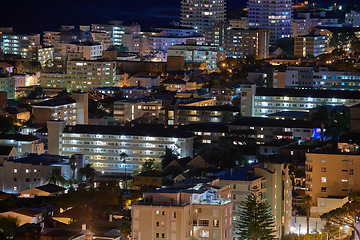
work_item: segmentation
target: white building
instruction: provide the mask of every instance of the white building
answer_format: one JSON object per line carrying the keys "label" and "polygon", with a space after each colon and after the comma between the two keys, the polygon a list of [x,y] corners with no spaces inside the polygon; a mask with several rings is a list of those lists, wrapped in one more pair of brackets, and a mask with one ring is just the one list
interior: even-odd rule
{"label": "white building", "polygon": [[[193,156],[193,134],[187,133],[174,127],[159,125],[114,126],[106,125],[87,125],[65,126],[65,121],[48,121],[48,152],[51,154],[57,154],[69,156],[76,153],[85,155],[88,160],[96,170],[107,172],[124,172],[125,166],[128,173],[139,169],[144,162],[149,159],[154,159],[159,163],[162,157],[165,153],[165,148],[167,147],[178,153],[180,157]],[[128,154],[125,164],[119,155],[123,153]]]}
{"label": "white building", "polygon": [[61,54],[65,56],[69,53],[81,53],[84,59],[87,60],[95,60],[102,57],[103,47],[102,42],[83,42],[79,43],[60,43],[56,45],[56,47]]}
{"label": "white building", "polygon": [[181,0],[181,26],[195,29],[195,32],[198,33],[203,34],[207,28],[211,28],[217,23],[225,21],[226,13],[226,1],[224,0],[215,1],[197,0]]}
{"label": "white building", "polygon": [[8,92],[7,93],[7,99],[14,99],[15,97],[15,78],[12,76],[8,76],[8,74],[2,75],[0,72],[0,91]]}

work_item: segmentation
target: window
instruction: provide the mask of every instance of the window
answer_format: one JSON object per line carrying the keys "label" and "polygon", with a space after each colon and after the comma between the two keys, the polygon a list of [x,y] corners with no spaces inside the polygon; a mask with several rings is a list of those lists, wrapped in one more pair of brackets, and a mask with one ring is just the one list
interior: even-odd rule
{"label": "window", "polygon": [[159,238],[159,233],[156,233],[156,238]]}
{"label": "window", "polygon": [[322,167],[321,170],[321,172],[326,172],[326,167]]}
{"label": "window", "polygon": [[219,227],[219,220],[213,220],[213,227]]}
{"label": "window", "polygon": [[326,163],[326,158],[323,158],[321,159],[322,163]]}
{"label": "window", "polygon": [[326,177],[321,177],[321,181],[322,183],[326,183]]}
{"label": "window", "polygon": [[197,220],[195,218],[193,221],[193,226],[197,226]]}
{"label": "window", "polygon": [[233,184],[233,189],[236,189],[236,184]]}
{"label": "window", "polygon": [[349,169],[349,175],[353,175],[353,169]]}
{"label": "window", "polygon": [[156,215],[159,215],[160,213],[160,211],[158,209],[156,212]]}
{"label": "window", "polygon": [[17,173],[18,172],[16,168],[12,171],[15,173]]}
{"label": "window", "polygon": [[326,187],[321,187],[321,192],[326,192]]}
{"label": "window", "polygon": [[209,220],[199,220],[199,225],[197,226],[209,226]]}
{"label": "window", "polygon": [[342,179],[341,182],[348,182],[348,179]]}
{"label": "window", "polygon": [[162,215],[165,215],[165,211],[162,211]]}
{"label": "window", "polygon": [[14,178],[14,182],[18,181],[17,180],[17,178]]}
{"label": "window", "polygon": [[165,234],[163,232],[162,234],[162,238],[165,238]]}
{"label": "window", "polygon": [[156,222],[156,227],[159,227],[159,222]]}
{"label": "window", "polygon": [[176,218],[176,212],[173,212],[173,218]]}
{"label": "window", "polygon": [[325,202],[321,202],[321,207],[325,207]]}
{"label": "window", "polygon": [[199,237],[209,238],[209,230],[200,230],[199,233]]}
{"label": "window", "polygon": [[233,200],[236,200],[236,195],[233,195]]}

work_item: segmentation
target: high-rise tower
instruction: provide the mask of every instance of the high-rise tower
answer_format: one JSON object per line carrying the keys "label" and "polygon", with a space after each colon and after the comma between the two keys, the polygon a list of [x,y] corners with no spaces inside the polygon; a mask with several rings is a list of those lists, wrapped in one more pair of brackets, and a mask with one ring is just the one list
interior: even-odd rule
{"label": "high-rise tower", "polygon": [[248,18],[249,28],[258,28],[269,29],[270,43],[275,43],[277,39],[291,37],[292,31],[292,0],[248,0]]}
{"label": "high-rise tower", "polygon": [[226,5],[225,0],[181,0],[181,26],[195,29],[196,32],[202,34],[204,33],[206,29],[214,27],[216,23],[224,22],[226,15]]}

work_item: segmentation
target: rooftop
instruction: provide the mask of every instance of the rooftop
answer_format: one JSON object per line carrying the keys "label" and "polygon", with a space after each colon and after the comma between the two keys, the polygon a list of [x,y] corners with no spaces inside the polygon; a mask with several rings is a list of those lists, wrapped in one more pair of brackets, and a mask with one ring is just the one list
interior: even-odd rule
{"label": "rooftop", "polygon": [[280,88],[257,88],[256,91],[256,96],[275,96],[292,97],[296,97],[319,98],[330,98],[351,99],[360,99],[360,92],[358,91],[335,90],[322,90],[302,89]]}
{"label": "rooftop", "polygon": [[48,184],[41,186],[35,188],[49,193],[55,193],[60,192],[65,190],[65,188],[58,186],[54,184]]}
{"label": "rooftop", "polygon": [[5,140],[23,141],[27,141],[30,142],[34,141],[39,140],[37,137],[30,135],[14,134],[0,134],[0,139]]}
{"label": "rooftop", "polygon": [[33,106],[40,106],[53,107],[65,105],[70,104],[76,103],[77,102],[73,99],[69,97],[59,97],[61,98],[56,98],[44,101],[39,103]]}
{"label": "rooftop", "polygon": [[64,131],[64,133],[74,133],[97,134],[115,135],[132,136],[137,136],[158,137],[186,138],[194,137],[193,133],[188,133],[184,131],[179,129],[175,126],[167,126],[156,124],[146,125],[148,124],[137,124],[139,125],[123,126],[97,125],[85,125],[67,126]]}
{"label": "rooftop", "polygon": [[298,120],[284,120],[270,119],[258,117],[243,117],[238,119],[234,122],[229,125],[248,126],[271,127],[294,128],[313,128],[312,123],[304,121]]}

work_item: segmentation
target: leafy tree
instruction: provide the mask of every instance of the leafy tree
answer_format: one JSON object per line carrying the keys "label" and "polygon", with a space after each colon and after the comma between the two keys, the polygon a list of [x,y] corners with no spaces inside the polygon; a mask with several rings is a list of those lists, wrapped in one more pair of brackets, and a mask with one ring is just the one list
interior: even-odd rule
{"label": "leafy tree", "polygon": [[57,97],[70,97],[70,93],[65,89],[64,89],[55,96]]}
{"label": "leafy tree", "polygon": [[348,133],[350,129],[350,113],[348,110],[344,108],[340,111],[334,108],[334,109],[330,111],[329,116],[330,125],[329,129],[329,133],[332,137],[337,138],[338,138],[342,135]]}
{"label": "leafy tree", "polygon": [[0,202],[0,212],[4,212],[12,210],[16,205],[17,203],[16,197],[12,197],[14,196],[10,197],[9,197],[1,201]]}
{"label": "leafy tree", "polygon": [[34,90],[28,94],[30,95],[27,96],[27,98],[32,99],[36,99],[37,97],[41,97],[43,95],[43,91],[42,87],[38,86],[36,86]]}
{"label": "leafy tree", "polygon": [[7,134],[14,133],[15,129],[14,128],[14,122],[15,122],[13,118],[11,117],[0,116],[0,133],[3,134]]}
{"label": "leafy tree", "polygon": [[276,43],[276,47],[281,48],[283,51],[284,55],[291,56],[295,55],[294,54],[294,38],[281,38],[283,39],[279,39]]}
{"label": "leafy tree", "polygon": [[240,238],[246,240],[270,240],[275,239],[274,231],[274,219],[270,210],[270,206],[266,200],[262,199],[257,189],[255,187],[249,196],[244,201],[240,203],[239,208],[239,219],[236,226],[237,234],[239,234]]}
{"label": "leafy tree", "polygon": [[126,162],[126,158],[129,156],[124,152],[123,151],[120,155],[120,158],[124,164],[125,176],[125,189],[127,189],[127,171]]}
{"label": "leafy tree", "polygon": [[347,225],[351,229],[356,233],[357,237],[360,237],[360,233],[358,229],[356,228],[355,224],[359,216],[360,210],[360,201],[358,200],[348,202],[341,207],[333,210],[320,216],[321,219],[337,226]]}
{"label": "leafy tree", "polygon": [[178,157],[178,154],[173,150],[169,148],[166,145],[165,150],[165,154],[161,156],[161,165],[162,169],[163,169],[175,159],[179,158]]}
{"label": "leafy tree", "polygon": [[310,223],[310,212],[312,204],[312,199],[310,195],[307,195],[303,197],[301,201],[302,207],[305,210],[306,214],[307,230],[307,234],[311,233],[310,232],[310,228],[309,225],[310,227],[309,221]]}
{"label": "leafy tree", "polygon": [[3,239],[7,239],[9,237],[13,236],[15,232],[15,228],[19,225],[20,222],[18,218],[10,217],[12,216],[9,216],[5,217],[0,217],[0,232],[1,232],[3,236],[0,237],[6,237]]}
{"label": "leafy tree", "polygon": [[65,176],[62,174],[61,169],[57,168],[53,169],[52,169],[49,176],[47,178],[47,182],[50,184],[60,185],[63,186],[67,184],[67,182]]}
{"label": "leafy tree", "polygon": [[127,220],[123,220],[120,224],[119,231],[120,229],[120,233],[125,237],[126,240],[131,233],[131,222]]}
{"label": "leafy tree", "polygon": [[155,161],[155,159],[149,159],[147,160],[146,161],[146,162],[142,164],[141,170],[142,172],[151,170],[160,169],[160,168]]}
{"label": "leafy tree", "polygon": [[325,127],[328,123],[329,125],[329,114],[328,110],[325,105],[321,106],[320,106],[316,112],[312,115],[312,119],[311,120],[316,127],[320,127],[321,129],[321,141],[324,141],[325,136],[324,138]]}
{"label": "leafy tree", "polygon": [[87,185],[90,186],[90,185],[93,181],[96,175],[96,170],[93,168],[92,168],[90,164],[87,164],[85,165],[81,168],[79,170],[79,174],[83,177],[85,177]]}

